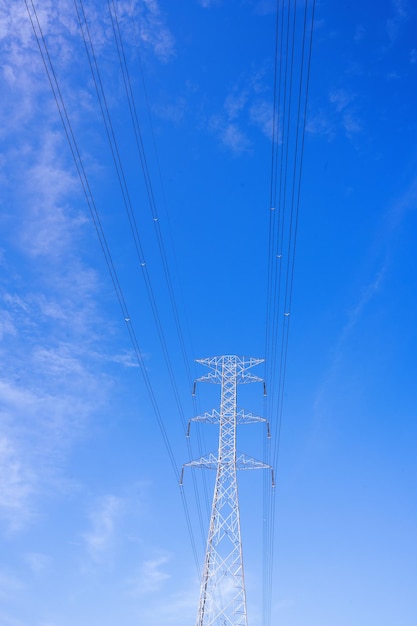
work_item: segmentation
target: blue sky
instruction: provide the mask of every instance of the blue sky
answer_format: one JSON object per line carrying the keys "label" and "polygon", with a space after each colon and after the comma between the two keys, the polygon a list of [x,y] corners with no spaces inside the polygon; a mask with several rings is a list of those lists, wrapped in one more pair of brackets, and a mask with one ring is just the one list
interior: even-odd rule
{"label": "blue sky", "polygon": [[[120,308],[63,129],[24,2],[0,2],[1,77],[1,231],[0,614],[0,626],[181,625],[194,622],[198,604],[199,580],[176,474],[184,462],[216,448],[215,427],[193,425],[188,447],[183,426],[195,413],[218,406],[219,388],[198,388],[196,403],[192,401],[190,379],[205,373],[193,360],[224,353],[264,357],[274,64],[275,2],[264,0],[117,1],[117,9],[159,221],[154,223],[136,145],[107,3],[84,2],[94,50],[146,262],[139,264],[73,1],[34,3],[129,314],[127,323]],[[412,0],[344,3],[317,2],[316,9],[285,391],[277,477],[272,623],[284,626],[415,626],[417,615],[416,482],[417,266],[416,262],[417,202],[417,15]],[[245,472],[240,478],[243,542],[250,625],[262,625],[262,476]],[[184,485],[198,558],[202,564],[213,476],[196,475],[197,499],[190,469]],[[172,464],[127,330],[134,330],[173,457]],[[265,432],[260,426],[244,426],[238,447],[256,458],[263,457]],[[143,277],[149,276],[181,405],[176,401]],[[190,372],[184,362],[155,229],[161,232]],[[241,403],[248,411],[263,414],[262,387],[253,384],[242,391]]]}

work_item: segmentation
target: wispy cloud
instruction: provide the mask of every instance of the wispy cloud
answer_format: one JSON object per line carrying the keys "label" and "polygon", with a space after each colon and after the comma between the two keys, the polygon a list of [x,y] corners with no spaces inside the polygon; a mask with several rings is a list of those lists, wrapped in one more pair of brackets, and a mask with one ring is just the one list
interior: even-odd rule
{"label": "wispy cloud", "polygon": [[358,134],[363,130],[363,126],[359,119],[352,113],[345,113],[342,117],[342,121],[345,132],[347,137],[350,138],[354,135]]}
{"label": "wispy cloud", "polygon": [[408,0],[392,0],[392,16],[387,20],[386,27],[387,33],[390,40],[391,44],[395,42],[399,35],[402,24],[408,19],[409,15],[409,4]]}
{"label": "wispy cloud", "polygon": [[329,117],[324,111],[318,111],[320,112],[311,113],[308,118],[306,124],[306,132],[314,135],[325,136],[330,139],[334,137],[335,132],[334,127]]}
{"label": "wispy cloud", "polygon": [[29,552],[24,555],[24,559],[29,566],[32,572],[37,576],[38,576],[44,572],[49,568],[51,561],[50,557],[42,553],[36,552]]}
{"label": "wispy cloud", "polygon": [[364,285],[362,291],[359,295],[358,300],[347,313],[347,320],[342,328],[334,346],[332,359],[330,364],[316,393],[314,404],[315,413],[320,414],[321,404],[326,396],[336,373],[345,354],[347,344],[355,328],[360,322],[364,313],[366,308],[382,288],[388,265],[386,259],[383,264],[372,278],[368,284]]}
{"label": "wispy cloud", "polygon": [[[52,115],[55,106],[50,97],[49,86],[25,4],[3,2],[0,7],[0,50],[2,54],[2,64],[1,71],[4,79],[0,109],[8,123],[0,128],[0,135],[12,135],[15,129],[19,129],[32,118],[36,119],[37,127],[45,118],[45,114]],[[90,78],[88,64],[74,63],[74,59],[85,53],[76,11],[72,0],[62,0],[58,3],[35,3],[37,14],[54,67],[60,80],[60,86],[71,112],[81,120],[85,112],[92,107],[88,84]],[[157,0],[124,0],[117,3],[117,14],[122,36],[134,51],[139,44],[156,60],[167,62],[175,55],[175,42]],[[112,66],[118,66],[118,60],[114,53],[113,31],[107,3],[84,3],[85,12],[96,54],[103,67],[108,71],[107,80],[111,80],[114,73],[120,81],[119,73],[113,71]],[[38,101],[41,95],[48,95],[47,105]]]}
{"label": "wispy cloud", "polygon": [[[135,355],[134,356],[133,351],[115,354],[112,353],[106,354],[102,352],[96,352],[92,355],[98,359],[110,363],[114,363],[123,365],[125,367],[131,368],[135,368],[139,367],[139,365]],[[148,356],[142,353],[142,358],[146,359]]]}
{"label": "wispy cloud", "polygon": [[31,517],[31,510],[29,504],[29,499],[37,489],[37,476],[33,468],[25,461],[25,457],[10,438],[3,435],[0,438],[0,517],[7,522],[8,527],[12,530],[18,529],[26,523]]}
{"label": "wispy cloud", "polygon": [[167,565],[171,559],[170,555],[165,554],[152,559],[144,560],[137,575],[128,581],[128,590],[130,594],[139,596],[157,592],[161,590],[165,582],[171,578],[171,574],[167,572]]}
{"label": "wispy cloud", "polygon": [[90,530],[83,534],[83,539],[90,557],[94,562],[99,563],[108,557],[108,553],[112,549],[115,533],[116,523],[122,511],[122,501],[119,497],[112,495],[107,495],[98,499],[94,504],[93,510],[89,513],[90,523]]}
{"label": "wispy cloud", "polygon": [[395,229],[399,227],[410,211],[417,211],[417,176],[416,176],[402,194],[391,205],[386,215],[386,227],[388,233],[392,233]]}
{"label": "wispy cloud", "polygon": [[[37,498],[69,488],[63,470],[68,452],[84,431],[87,419],[96,409],[97,393],[99,383],[76,358],[64,359],[54,357],[53,351],[23,355],[23,347],[15,346],[15,354],[8,361],[8,378],[2,371],[0,377],[0,392],[2,432],[0,439],[0,517],[9,531],[17,531],[24,527],[38,515]],[[36,373],[30,375],[32,368]]]}
{"label": "wispy cloud", "polygon": [[272,124],[273,108],[272,103],[265,94],[266,89],[263,83],[263,72],[259,71],[243,77],[224,99],[222,112],[210,116],[208,128],[217,135],[223,146],[237,154],[250,152],[253,144],[253,133],[260,130],[270,141],[272,136]]}
{"label": "wispy cloud", "polygon": [[143,0],[138,4],[142,19],[138,20],[139,26],[139,36],[141,41],[145,44],[151,47],[155,55],[162,61],[167,62],[175,55],[175,41],[171,32],[167,26],[158,3],[156,0]]}
{"label": "wispy cloud", "polygon": [[358,117],[353,103],[354,103],[357,97],[355,93],[342,88],[341,88],[330,91],[329,100],[335,109],[337,114],[337,121],[343,128],[347,137],[349,138],[362,131],[362,125]]}
{"label": "wispy cloud", "polygon": [[273,138],[272,137],[273,123],[273,113],[271,103],[264,100],[259,100],[254,102],[250,109],[250,113],[251,121],[262,130],[263,134],[269,139]]}
{"label": "wispy cloud", "polygon": [[183,586],[184,592],[173,594],[165,594],[166,602],[158,602],[144,609],[141,617],[144,623],[151,623],[160,626],[164,626],[168,624],[174,624],[178,623],[178,615],[181,615],[183,621],[190,623],[195,619],[196,609],[198,605],[199,589],[199,585],[197,581],[187,581]]}
{"label": "wispy cloud", "polygon": [[236,154],[240,154],[249,151],[252,145],[250,140],[246,133],[235,123],[227,121],[220,117],[214,116],[211,119],[210,127],[219,137],[224,147],[229,149]]}
{"label": "wispy cloud", "polygon": [[249,94],[247,89],[242,90],[242,91],[229,94],[225,99],[224,106],[225,112],[229,121],[236,120],[244,109],[248,101]]}
{"label": "wispy cloud", "polygon": [[363,125],[357,113],[357,108],[356,104],[357,96],[355,93],[344,88],[330,90],[328,97],[330,105],[331,106],[309,115],[306,126],[306,131],[311,134],[321,135],[326,137],[330,140],[334,139],[338,132],[342,129],[347,138],[351,139],[363,130]]}
{"label": "wispy cloud", "polygon": [[386,208],[377,237],[378,242],[377,247],[379,251],[386,249],[383,261],[368,281],[364,283],[357,297],[357,301],[346,311],[346,320],[335,343],[332,361],[316,395],[315,408],[318,408],[339,365],[344,356],[346,346],[352,334],[364,315],[367,308],[383,289],[385,280],[390,266],[390,254],[389,249],[397,231],[405,221],[410,211],[417,211],[417,176],[411,182],[407,190]]}
{"label": "wispy cloud", "polygon": [[187,109],[187,100],[182,97],[178,97],[173,101],[165,103],[158,103],[153,106],[153,113],[161,119],[175,124],[176,125],[180,124],[184,119],[186,115]]}
{"label": "wispy cloud", "polygon": [[[339,341],[339,347],[345,342],[347,337],[359,321],[366,306],[376,295],[379,291],[383,282],[387,269],[387,263],[386,260],[369,283],[365,285],[358,301],[354,307],[349,312],[348,320],[342,331]],[[335,350],[338,354],[339,349]]]}
{"label": "wispy cloud", "polygon": [[210,8],[214,6],[220,5],[222,2],[222,0],[199,0],[200,5],[204,8]]}
{"label": "wispy cloud", "polygon": [[345,110],[355,99],[356,95],[344,89],[335,89],[330,92],[329,96],[329,100],[335,107],[337,112],[341,112]]}
{"label": "wispy cloud", "polygon": [[[95,268],[83,259],[83,249],[91,244],[91,228],[70,156],[24,4],[2,3],[0,7],[0,39],[4,77],[0,113],[8,122],[1,129],[4,152],[4,165],[1,186],[1,223],[4,248],[1,252],[2,292],[0,299],[0,393],[2,429],[0,443],[0,521],[10,531],[22,528],[38,515],[41,497],[69,487],[65,476],[65,463],[70,449],[84,433],[89,421],[106,402],[106,363],[113,362],[130,367],[129,356],[119,348],[113,357],[111,347],[112,323],[108,324],[109,334],[104,341],[97,330],[102,318],[100,311],[101,287]],[[75,52],[81,46],[72,1],[39,6],[39,17],[66,94],[70,94]],[[139,3],[121,3],[120,10],[122,15]],[[146,6],[139,5],[154,16],[158,11],[157,4]],[[109,37],[109,30],[102,36]]]}
{"label": "wispy cloud", "polygon": [[21,590],[24,586],[22,582],[12,574],[5,570],[0,570],[0,598],[9,599]]}

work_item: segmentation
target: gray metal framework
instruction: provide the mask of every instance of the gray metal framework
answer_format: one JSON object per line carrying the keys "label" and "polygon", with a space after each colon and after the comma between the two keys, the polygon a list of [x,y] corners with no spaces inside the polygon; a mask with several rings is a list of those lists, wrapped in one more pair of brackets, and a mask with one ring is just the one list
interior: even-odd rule
{"label": "gray metal framework", "polygon": [[197,380],[201,382],[216,383],[221,385],[221,400],[220,411],[215,410],[193,418],[191,421],[219,424],[219,442],[217,458],[213,453],[184,465],[192,467],[202,467],[216,470],[216,477],[202,581],[196,626],[247,626],[246,598],[244,576],[237,481],[236,470],[242,470],[272,468],[262,462],[236,451],[236,432],[238,424],[268,422],[264,419],[237,409],[237,385],[263,381],[247,371],[260,363],[263,359],[247,358],[230,355],[197,360],[197,362],[208,367],[211,371]]}

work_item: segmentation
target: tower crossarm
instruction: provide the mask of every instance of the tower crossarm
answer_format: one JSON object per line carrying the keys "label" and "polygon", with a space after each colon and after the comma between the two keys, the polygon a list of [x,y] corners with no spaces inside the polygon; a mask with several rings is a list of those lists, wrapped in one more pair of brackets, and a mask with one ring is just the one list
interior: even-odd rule
{"label": "tower crossarm", "polygon": [[241,410],[236,413],[237,422],[238,424],[261,423],[267,423],[268,420],[265,418],[257,416],[251,413],[247,413],[243,410]]}
{"label": "tower crossarm", "polygon": [[[236,460],[233,464],[237,470],[273,469],[271,468],[273,467],[243,453],[239,453],[236,458]],[[198,459],[190,461],[184,464],[183,467],[191,467],[213,469],[217,470],[219,462],[219,460],[214,453],[209,453],[209,454]]]}
{"label": "tower crossarm", "polygon": [[242,374],[238,380],[239,385],[240,384],[244,384],[258,382],[262,382],[263,384],[264,380],[263,379],[252,374],[250,374],[242,373]]}
{"label": "tower crossarm", "polygon": [[191,461],[184,464],[183,467],[195,467],[200,468],[217,469],[218,463],[218,459],[216,455],[210,452],[208,455],[200,457],[201,458]]}
{"label": "tower crossarm", "polygon": [[267,469],[271,469],[272,471],[272,466],[265,463],[247,455],[243,453],[239,453],[236,458],[236,470],[244,470]]}
{"label": "tower crossarm", "polygon": [[[269,423],[267,419],[250,413],[246,413],[243,409],[236,412],[236,418],[237,424],[265,423],[267,427],[267,437],[270,438],[270,432]],[[201,423],[220,424],[221,417],[219,411],[214,409],[210,412],[205,412],[204,414],[191,418],[188,423],[187,434],[187,438],[190,434],[190,423],[193,422]]]}
{"label": "tower crossarm", "polygon": [[236,384],[242,384],[254,382],[264,382],[263,379],[251,374],[247,370],[263,362],[265,360],[249,357],[244,357],[236,361],[236,357],[232,355],[225,355],[227,356],[216,357],[212,357],[205,359],[197,359],[197,362],[207,367],[211,370],[208,374],[198,378],[195,382],[204,382],[222,384],[224,373],[224,368],[230,367],[233,364],[235,371],[235,378]]}
{"label": "tower crossarm", "polygon": [[204,414],[191,418],[190,421],[197,422],[211,423],[216,424],[220,423],[220,413],[215,409],[214,409],[210,412],[205,412]]}

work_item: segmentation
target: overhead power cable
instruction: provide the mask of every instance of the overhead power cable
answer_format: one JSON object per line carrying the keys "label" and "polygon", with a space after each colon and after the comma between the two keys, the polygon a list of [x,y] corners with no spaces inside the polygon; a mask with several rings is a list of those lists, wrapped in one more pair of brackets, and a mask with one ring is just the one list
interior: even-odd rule
{"label": "overhead power cable", "polygon": [[[168,371],[178,411],[183,425],[184,433],[186,432],[186,422],[181,400],[176,382],[167,344],[151,279],[149,274],[141,239],[120,153],[111,118],[98,65],[84,8],[83,0],[74,0],[77,15],[85,46],[87,56],[108,140],[122,196],[123,201],[134,242],[138,260],[144,280],[151,308]],[[79,2],[81,11],[77,8]]]}
{"label": "overhead power cable", "polygon": [[[129,313],[125,298],[102,225],[100,217],[88,179],[64,100],[49,52],[46,40],[41,27],[34,1],[25,0],[25,5],[48,79],[75,166],[85,197],[110,277],[131,342],[148,394],[151,404],[171,465],[177,484],[180,478],[178,467],[155,393],[143,357],[133,322]],[[188,504],[184,493],[181,489],[181,497],[193,554],[198,574],[200,570],[194,536],[191,523]]]}
{"label": "overhead power cable", "polygon": [[[154,227],[170,301],[183,360],[190,390],[193,383],[190,366],[192,360],[187,352],[186,343],[178,309],[174,288],[163,235],[150,173],[134,94],[121,31],[116,6],[114,0],[108,0],[107,4],[111,20],[113,33],[117,51],[136,144],[148,199],[149,206]],[[138,45],[139,60],[144,91],[144,97],[148,113],[161,185],[163,187],[162,179],[150,112],[140,55],[140,50]],[[195,475],[193,472],[193,482],[198,514],[203,541],[205,540],[205,531],[203,523],[199,492],[197,488]],[[204,475],[203,483],[207,511],[209,511],[209,502],[206,479]],[[203,453],[199,428],[197,430],[197,438],[200,457]],[[192,395],[194,415],[198,414],[195,394]],[[190,460],[193,456],[189,437],[187,437],[187,444]],[[176,247],[172,246],[174,253]],[[166,363],[169,369],[170,363]],[[171,367],[173,377],[174,372]]]}
{"label": "overhead power cable", "polygon": [[[270,191],[270,208],[265,341],[266,369],[265,377],[267,382],[268,396],[266,403],[266,415],[270,423],[274,442],[268,453],[272,458],[266,460],[277,469],[279,453],[291,312],[297,236],[309,84],[314,24],[315,0],[305,0],[302,7],[297,6],[297,0],[277,0],[276,12],[274,98]],[[264,485],[264,519],[263,550],[265,559],[263,570],[263,625],[269,626],[271,621],[272,578],[275,535],[275,505],[274,492],[265,480]]]}
{"label": "overhead power cable", "polygon": [[[92,39],[83,0],[74,0],[74,4],[98,101],[120,188],[124,205],[146,289],[170,381],[176,405],[183,427],[184,436],[187,430],[187,424],[164,330],[145,255],[120,152],[109,109],[99,66]],[[112,24],[130,110],[138,150],[153,220],[155,227],[159,250],[163,265],[165,277],[167,284],[184,358],[187,362],[187,357],[185,353],[185,344],[181,330],[177,307],[159,222],[153,190],[139,124],[120,33],[115,18],[111,12]],[[203,541],[205,536],[199,497],[194,477],[193,482],[199,516],[201,536]],[[190,461],[192,457],[189,437],[187,439]],[[189,376],[189,385],[191,388],[191,380]]]}

